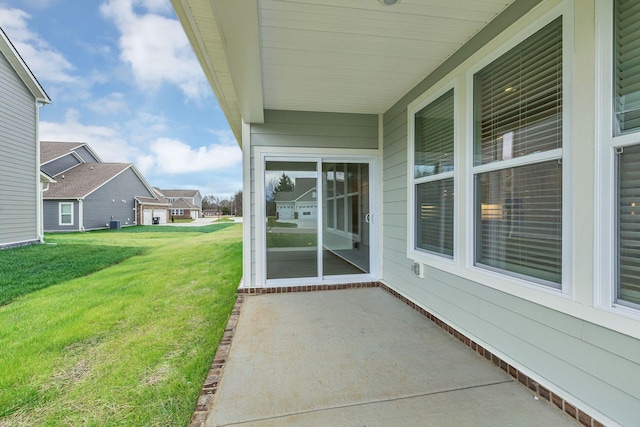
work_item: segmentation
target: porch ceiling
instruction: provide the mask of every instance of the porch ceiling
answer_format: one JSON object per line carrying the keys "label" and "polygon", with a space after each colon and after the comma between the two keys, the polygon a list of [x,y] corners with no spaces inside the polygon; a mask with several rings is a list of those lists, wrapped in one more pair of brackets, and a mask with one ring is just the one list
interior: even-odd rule
{"label": "porch ceiling", "polygon": [[395,6],[385,6],[378,0],[172,0],[173,5],[239,142],[241,122],[262,122],[264,109],[365,113],[382,114],[509,5],[514,0],[400,0]]}

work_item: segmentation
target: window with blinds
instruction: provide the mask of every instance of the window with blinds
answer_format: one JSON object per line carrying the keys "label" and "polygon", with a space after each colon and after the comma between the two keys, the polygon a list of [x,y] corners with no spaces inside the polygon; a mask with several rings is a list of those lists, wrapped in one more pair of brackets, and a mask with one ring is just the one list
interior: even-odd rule
{"label": "window with blinds", "polygon": [[414,174],[415,178],[453,171],[454,125],[454,107],[453,90],[450,90],[415,114],[414,164]]}
{"label": "window with blinds", "polygon": [[474,165],[475,195],[475,265],[560,288],[562,276],[562,135],[563,131],[562,110],[563,97],[562,88],[562,18],[559,17],[474,75]]}
{"label": "window with blinds", "polygon": [[618,302],[625,301],[640,305],[640,144],[632,147],[625,147],[618,156],[618,195],[617,199],[618,247],[618,281],[617,298]]}
{"label": "window with blinds", "polygon": [[453,88],[414,114],[414,164],[415,224],[415,248],[449,257],[453,257],[454,237],[454,181],[453,177],[454,165],[454,93]]}
{"label": "window with blinds", "polygon": [[616,285],[615,302],[627,305],[640,306],[640,216],[640,144],[628,146],[621,146],[616,136],[629,134],[640,131],[640,2],[632,0],[614,0],[613,38],[614,64],[613,99],[614,119],[612,149],[616,150],[617,189],[616,196]]}
{"label": "window with blinds", "polygon": [[640,3],[636,0],[616,0],[614,8],[614,56],[615,60],[614,75],[614,108],[615,118],[614,135],[618,135],[639,130],[640,126]]}
{"label": "window with blinds", "polygon": [[474,75],[474,120],[475,128],[474,151],[474,164],[478,165],[525,156],[537,152],[551,150],[562,147],[562,22],[560,17]]}

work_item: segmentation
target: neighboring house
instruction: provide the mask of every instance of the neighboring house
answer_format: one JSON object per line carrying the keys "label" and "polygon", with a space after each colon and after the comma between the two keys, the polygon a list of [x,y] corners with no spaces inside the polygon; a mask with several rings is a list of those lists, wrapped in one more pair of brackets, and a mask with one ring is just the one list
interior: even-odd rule
{"label": "neighboring house", "polygon": [[195,219],[202,216],[202,197],[199,190],[180,190],[176,189],[172,190],[157,189],[170,203],[170,213],[174,218],[189,219]]}
{"label": "neighboring house", "polygon": [[317,201],[316,180],[311,178],[297,178],[295,181],[294,191],[288,192],[281,191],[275,193],[276,217],[281,220],[292,219],[317,219]]}
{"label": "neighboring house", "polygon": [[38,168],[39,162],[38,111],[40,106],[51,102],[48,96],[4,32],[0,28],[0,248],[35,243],[43,241],[41,193],[51,180],[45,175],[41,175]]}
{"label": "neighboring house", "polygon": [[[244,193],[243,287],[270,287],[378,281],[452,331],[473,348],[586,425],[637,425],[640,405],[640,184],[640,2],[620,0],[397,1],[330,2],[319,0],[209,2],[202,0],[171,0],[243,152]],[[289,238],[287,227],[271,227],[267,220],[269,175],[317,179],[318,219],[300,238]],[[337,267],[345,252],[362,260],[350,273]]]}
{"label": "neighboring house", "polygon": [[186,199],[179,198],[175,200],[170,207],[170,214],[172,218],[177,219],[198,219],[201,215],[201,209],[196,206]]}
{"label": "neighboring house", "polygon": [[141,225],[148,225],[167,224],[168,210],[171,204],[156,188],[152,188],[155,197],[151,198],[145,197],[135,197],[138,204],[137,213],[137,223]]}
{"label": "neighboring house", "polygon": [[153,206],[166,211],[168,204],[157,198],[152,188],[133,164],[127,163],[104,163],[86,143],[53,142],[41,141],[41,171],[55,180],[44,194],[44,229],[49,232],[58,231],[80,231],[138,224],[138,218],[144,217],[143,207]]}

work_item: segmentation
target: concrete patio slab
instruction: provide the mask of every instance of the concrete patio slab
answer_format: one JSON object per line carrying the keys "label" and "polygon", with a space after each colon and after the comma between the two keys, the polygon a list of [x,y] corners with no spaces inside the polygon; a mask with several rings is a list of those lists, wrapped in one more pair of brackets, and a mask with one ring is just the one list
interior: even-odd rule
{"label": "concrete patio slab", "polygon": [[379,288],[334,291],[256,295],[246,297],[213,409],[206,421],[207,426],[362,426],[412,425],[450,426],[467,425],[490,426],[576,426],[575,422],[546,402],[539,400],[504,372],[482,358],[403,303]]}

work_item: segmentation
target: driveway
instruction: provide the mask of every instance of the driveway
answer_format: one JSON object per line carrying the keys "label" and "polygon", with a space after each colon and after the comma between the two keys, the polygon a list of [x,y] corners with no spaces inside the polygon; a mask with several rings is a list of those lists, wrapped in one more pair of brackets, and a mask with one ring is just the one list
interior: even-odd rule
{"label": "driveway", "polygon": [[548,402],[536,399],[532,393],[501,370],[399,300],[378,287],[314,292],[250,295],[245,298],[213,406],[204,423],[208,426],[454,426],[577,426],[575,422]]}
{"label": "driveway", "polygon": [[[207,217],[203,218],[198,218],[191,222],[187,222],[183,223],[182,222],[172,223],[170,221],[165,224],[160,225],[167,226],[187,226],[185,227],[194,226],[203,226],[212,224],[217,223],[218,219],[217,217]],[[235,222],[242,222],[242,217],[232,218]]]}

